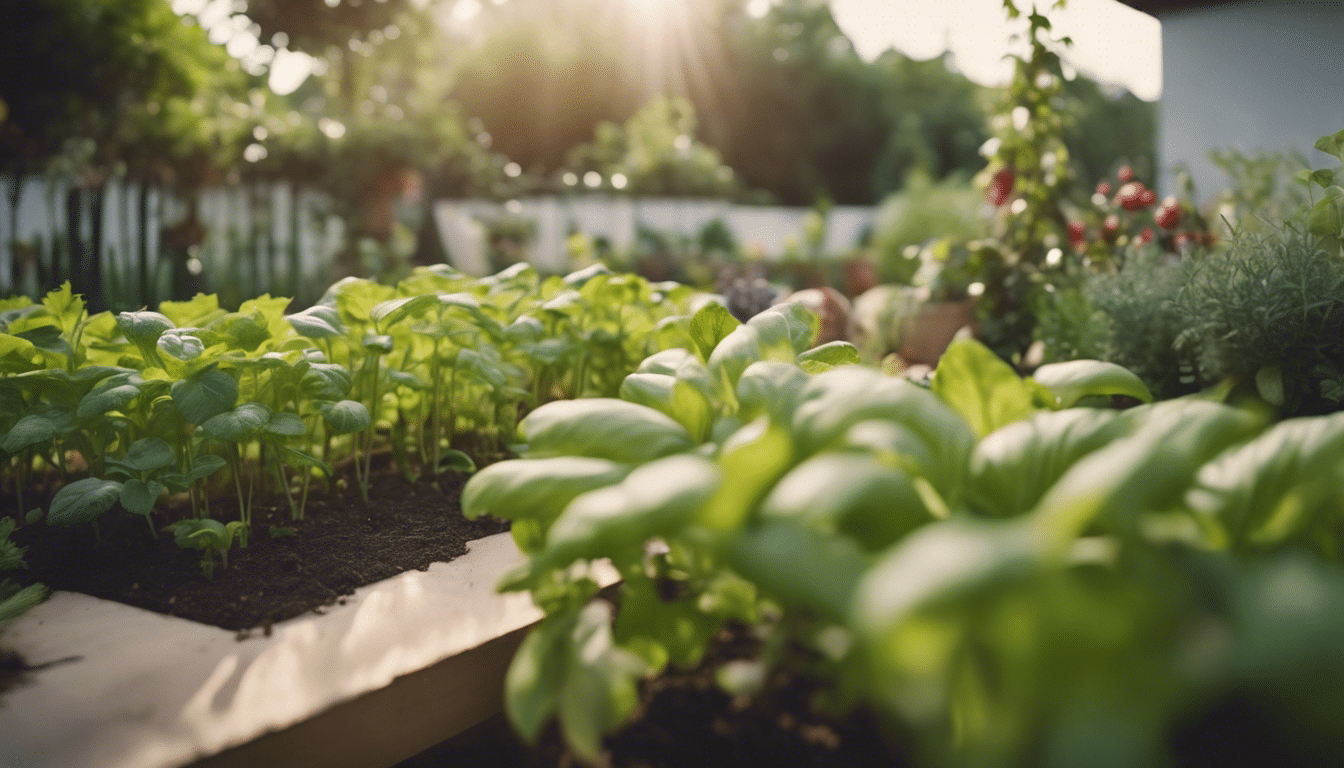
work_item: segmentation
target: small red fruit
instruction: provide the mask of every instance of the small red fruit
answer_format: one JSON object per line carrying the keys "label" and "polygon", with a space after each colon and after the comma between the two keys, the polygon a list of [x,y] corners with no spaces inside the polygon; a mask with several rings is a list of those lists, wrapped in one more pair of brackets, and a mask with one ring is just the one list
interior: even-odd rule
{"label": "small red fruit", "polygon": [[1141,232],[1138,239],[1140,244],[1145,244],[1151,242],[1154,238],[1154,234],[1152,229],[1148,227],[1144,227]]}
{"label": "small red fruit", "polygon": [[1096,193],[1101,195],[1104,197],[1110,197],[1112,190],[1112,188],[1109,182],[1105,181],[1100,181],[1096,187]]}
{"label": "small red fruit", "polygon": [[1119,217],[1115,214],[1108,215],[1103,223],[1102,230],[1103,237],[1109,241],[1114,239],[1118,232],[1120,225]]}
{"label": "small red fruit", "polygon": [[1163,228],[1169,230],[1176,228],[1181,222],[1181,209],[1179,203],[1175,197],[1169,197],[1164,199],[1161,207],[1155,212],[1154,217],[1156,223]]}
{"label": "small red fruit", "polygon": [[1142,207],[1141,203],[1142,189],[1141,185],[1131,182],[1121,186],[1115,198],[1115,203],[1128,211],[1134,211]]}
{"label": "small red fruit", "polygon": [[1003,205],[1011,195],[1015,180],[1015,173],[1009,169],[1002,169],[994,174],[985,195],[989,203],[996,207]]}
{"label": "small red fruit", "polygon": [[1131,181],[1134,176],[1134,171],[1129,165],[1122,165],[1118,171],[1117,176],[1122,183]]}
{"label": "small red fruit", "polygon": [[1185,248],[1193,242],[1198,242],[1198,236],[1185,233],[1181,233],[1175,236],[1175,245],[1178,250]]}
{"label": "small red fruit", "polygon": [[1086,235],[1086,227],[1084,223],[1080,221],[1071,221],[1068,225],[1067,231],[1070,242],[1076,245],[1085,241]]}
{"label": "small red fruit", "polygon": [[1145,208],[1153,206],[1157,200],[1155,191],[1147,188],[1141,188],[1139,200],[1140,206]]}

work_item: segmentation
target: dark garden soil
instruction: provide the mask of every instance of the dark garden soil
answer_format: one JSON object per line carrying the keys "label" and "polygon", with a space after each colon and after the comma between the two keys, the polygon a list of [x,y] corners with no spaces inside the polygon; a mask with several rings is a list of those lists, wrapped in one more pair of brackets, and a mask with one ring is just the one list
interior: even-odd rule
{"label": "dark garden soil", "polygon": [[[606,739],[611,768],[682,768],[692,766],[793,766],[823,768],[891,768],[907,765],[892,752],[899,747],[888,743],[872,714],[863,709],[836,720],[816,711],[811,703],[820,686],[817,680],[780,671],[773,674],[760,694],[753,697],[732,697],[716,685],[713,670],[730,660],[754,657],[760,644],[740,626],[722,631],[701,665],[690,671],[672,671],[643,684],[638,717],[629,727]],[[435,768],[442,766],[507,765],[523,768],[575,768],[582,765],[564,746],[557,728],[552,724],[534,749],[521,742],[502,713],[398,765],[396,768]]]}
{"label": "dark garden soil", "polygon": [[[356,485],[338,494],[310,496],[304,520],[293,521],[284,499],[259,499],[254,503],[252,532],[248,548],[233,547],[226,568],[215,567],[212,578],[202,575],[200,552],[177,547],[171,532],[160,531],[154,539],[143,518],[125,513],[118,505],[100,518],[98,539],[89,525],[66,529],[37,524],[20,526],[12,538],[27,548],[27,569],[10,575],[16,582],[46,584],[50,589],[75,591],[232,630],[269,632],[270,624],[339,602],[358,588],[412,569],[424,570],[433,562],[445,562],[467,553],[466,542],[506,530],[508,524],[495,519],[465,520],[459,508],[459,495],[466,476],[446,471],[435,484],[424,479],[414,484],[393,471],[374,472],[367,503],[362,501]],[[211,516],[222,521],[237,519],[237,500],[216,499],[211,502]],[[159,528],[190,513],[186,509],[154,514]]]}

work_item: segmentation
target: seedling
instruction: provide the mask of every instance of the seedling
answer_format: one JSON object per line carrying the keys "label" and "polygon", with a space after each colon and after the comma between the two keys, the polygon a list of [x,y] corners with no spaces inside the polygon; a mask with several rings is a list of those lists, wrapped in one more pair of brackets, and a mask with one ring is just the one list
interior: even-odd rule
{"label": "seedling", "polygon": [[218,556],[222,568],[228,568],[228,553],[236,536],[245,545],[247,524],[241,521],[232,521],[226,524],[207,518],[182,520],[172,526],[176,544],[180,547],[188,549],[196,549],[202,551],[201,569],[206,578],[212,578],[215,566],[214,557]]}

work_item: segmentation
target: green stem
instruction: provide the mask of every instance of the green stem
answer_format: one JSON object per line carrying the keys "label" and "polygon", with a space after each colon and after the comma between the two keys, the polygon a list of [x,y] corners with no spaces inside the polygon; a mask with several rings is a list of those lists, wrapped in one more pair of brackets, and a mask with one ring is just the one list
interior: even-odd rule
{"label": "green stem", "polygon": [[432,456],[432,474],[437,477],[439,473],[441,452],[440,443],[442,425],[441,420],[441,385],[440,381],[441,363],[439,356],[440,352],[440,339],[436,338],[431,378],[433,382],[432,408],[431,412]]}
{"label": "green stem", "polygon": [[361,485],[361,497],[363,501],[368,502],[368,488],[374,440],[375,439],[379,400],[379,379],[381,358],[375,354],[373,361],[373,376],[371,386],[371,393],[370,423],[368,433],[368,443],[366,447],[365,464]]}
{"label": "green stem", "polygon": [[291,519],[296,520],[301,519],[302,515],[297,507],[292,493],[283,471],[283,463],[280,457],[280,453],[278,450],[273,452],[275,456],[275,468],[277,480],[284,492],[291,512]]}

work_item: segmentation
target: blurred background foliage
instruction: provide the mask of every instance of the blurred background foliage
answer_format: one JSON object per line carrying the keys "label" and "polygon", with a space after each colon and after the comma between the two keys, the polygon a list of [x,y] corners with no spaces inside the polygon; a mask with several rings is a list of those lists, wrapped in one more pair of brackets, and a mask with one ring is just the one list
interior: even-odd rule
{"label": "blurred background foliage", "polygon": [[[962,77],[950,57],[916,62],[892,50],[872,63],[858,57],[821,0],[781,0],[753,16],[746,0],[691,0],[662,6],[658,14],[627,0],[108,0],[33,0],[12,5],[0,37],[0,172],[28,174],[50,169],[55,162],[92,179],[114,173],[190,187],[238,176],[298,178],[325,188],[350,212],[359,212],[412,172],[428,196],[480,195],[500,198],[532,190],[560,188],[566,171],[625,167],[632,194],[717,196],[786,204],[873,204],[905,187],[913,173],[936,182],[957,174],[968,178],[985,165],[978,150],[991,133],[986,114],[998,95]],[[1122,160],[1144,170],[1153,164],[1153,106],[1077,76],[1065,88],[1076,118],[1065,137],[1081,178],[1101,177]],[[311,77],[282,95],[268,86],[268,68],[300,52],[313,56]],[[353,215],[355,225],[381,236],[366,216]]]}

